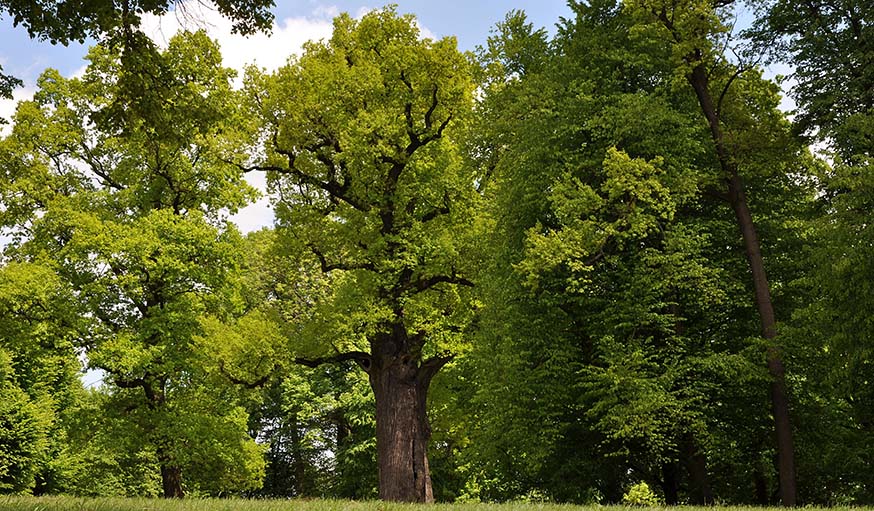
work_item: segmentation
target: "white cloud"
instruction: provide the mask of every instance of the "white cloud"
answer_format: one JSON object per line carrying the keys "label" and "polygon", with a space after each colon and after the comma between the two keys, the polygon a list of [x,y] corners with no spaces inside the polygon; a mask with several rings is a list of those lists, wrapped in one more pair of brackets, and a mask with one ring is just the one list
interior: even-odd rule
{"label": "white cloud", "polygon": [[13,99],[0,99],[0,118],[5,119],[8,123],[0,125],[0,136],[7,136],[11,131],[11,119],[14,114],[19,101],[28,101],[32,99],[36,89],[33,87],[25,87],[13,90]]}
{"label": "white cloud", "polygon": [[319,5],[313,9],[312,13],[314,17],[321,18],[325,18],[332,19],[337,16],[341,13],[340,9],[336,6],[330,5]]}
{"label": "white cloud", "polygon": [[224,65],[241,71],[250,63],[269,70],[274,70],[286,63],[289,56],[301,53],[304,42],[327,38],[331,35],[332,27],[330,14],[336,11],[336,8],[316,8],[313,17],[294,17],[282,19],[274,23],[270,34],[259,33],[249,36],[243,36],[231,33],[232,24],[216,10],[199,1],[189,1],[178,4],[177,10],[161,16],[147,15],[143,17],[142,30],[158,44],[165,46],[173,35],[183,29],[192,30],[204,29],[212,38],[217,40],[221,48],[224,61]]}

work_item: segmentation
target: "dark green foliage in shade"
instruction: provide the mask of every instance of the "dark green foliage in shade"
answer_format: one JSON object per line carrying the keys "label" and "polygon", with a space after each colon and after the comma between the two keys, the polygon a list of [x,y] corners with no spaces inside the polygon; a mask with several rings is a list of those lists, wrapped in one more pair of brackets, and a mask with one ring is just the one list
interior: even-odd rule
{"label": "dark green foliage in shade", "polygon": [[251,436],[267,446],[265,475],[262,487],[246,494],[259,497],[308,497],[367,499],[376,496],[376,475],[373,415],[373,400],[365,375],[354,368],[351,362],[311,369],[292,362],[294,344],[318,310],[317,305],[330,294],[332,277],[324,274],[308,252],[289,252],[287,244],[275,230],[264,229],[247,235],[242,269],[244,313],[234,320],[210,321],[211,334],[222,347],[216,354],[221,363],[221,372],[239,382],[263,382],[263,388],[250,390],[247,400]]}
{"label": "dark green foliage in shade", "polygon": [[[65,45],[72,41],[82,42],[86,39],[99,39],[104,35],[120,28],[130,29],[138,26],[143,14],[162,15],[174,8],[184,14],[184,3],[165,0],[124,1],[120,3],[106,0],[29,1],[3,0],[0,4],[0,12],[9,16],[14,24],[23,26],[31,37]],[[269,10],[275,3],[271,0],[219,0],[213,3],[218,11],[233,22],[233,32],[246,35],[270,29],[273,17]]]}
{"label": "dark green foliage in shade", "polygon": [[[480,496],[505,500],[540,491],[559,500],[619,500],[627,486],[644,479],[668,501],[706,501],[715,495],[747,502],[755,500],[754,473],[770,479],[772,472],[755,468],[762,461],[769,466],[771,446],[760,441],[768,433],[767,376],[761,368],[756,322],[752,321],[744,258],[728,205],[718,199],[721,181],[694,96],[677,86],[674,49],[617,2],[574,3],[576,18],[564,23],[550,48],[537,40],[544,37],[511,15],[485,53],[490,81],[481,108],[486,136],[473,154],[492,171],[491,189],[496,233],[489,245],[495,263],[486,282],[486,325],[471,357],[482,365],[473,414],[481,414],[480,440],[471,446],[482,469]],[[766,246],[771,261],[784,260],[798,250],[798,217],[809,210],[811,194],[802,177],[809,170],[776,107],[775,88],[751,72],[731,88],[723,108],[732,143],[751,184],[751,200],[763,226],[781,242]],[[542,53],[538,65],[517,66],[518,47],[525,42]],[[798,264],[776,264],[775,282],[787,283],[797,276]],[[489,372],[495,360],[507,377],[495,379]],[[786,318],[799,297],[787,296]],[[568,476],[590,483],[569,483]]]}

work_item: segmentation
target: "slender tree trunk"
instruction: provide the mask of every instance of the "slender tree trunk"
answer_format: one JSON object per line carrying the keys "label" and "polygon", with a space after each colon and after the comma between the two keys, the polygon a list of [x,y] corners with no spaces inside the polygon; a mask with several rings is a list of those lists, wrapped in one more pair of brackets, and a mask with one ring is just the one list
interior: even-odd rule
{"label": "slender tree trunk", "polygon": [[[777,334],[775,317],[759,241],[737,165],[726,147],[718,113],[709,91],[709,80],[704,65],[699,63],[688,77],[709,125],[719,161],[728,182],[728,196],[742,234],[747,260],[752,273],[756,304],[760,317],[763,337],[769,341],[775,340]],[[779,348],[771,342],[767,349],[767,364],[771,379],[771,401],[776,433],[781,500],[784,506],[796,506],[796,489],[794,451],[787,390],[785,380],[785,373]]]}
{"label": "slender tree trunk", "polygon": [[671,506],[679,504],[679,485],[677,465],[674,461],[663,463],[662,470],[662,479],[661,484],[665,499],[665,503]]}
{"label": "slender tree trunk", "polygon": [[431,503],[434,499],[427,454],[427,447],[431,434],[427,416],[426,399],[431,380],[446,360],[432,360],[421,362],[407,336],[402,324],[392,326],[392,333],[380,336],[373,346],[372,364],[369,371],[371,384],[376,398],[376,429],[379,494],[380,499],[389,501]]}
{"label": "slender tree trunk", "polygon": [[767,482],[760,461],[757,461],[755,465],[753,474],[756,504],[762,506],[766,506],[771,502],[768,495]]}
{"label": "slender tree trunk", "polygon": [[685,445],[687,462],[687,467],[690,479],[692,502],[698,505],[710,505],[714,503],[714,499],[710,485],[707,467],[707,459],[705,455],[698,446],[693,436],[689,434],[686,439]]}

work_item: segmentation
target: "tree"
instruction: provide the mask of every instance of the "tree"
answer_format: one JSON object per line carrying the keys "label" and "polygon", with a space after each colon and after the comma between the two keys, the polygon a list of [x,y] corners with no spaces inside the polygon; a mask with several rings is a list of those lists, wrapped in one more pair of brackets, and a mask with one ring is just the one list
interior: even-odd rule
{"label": "tree", "polygon": [[694,92],[709,127],[714,150],[719,164],[726,189],[726,198],[731,206],[743,238],[745,251],[752,277],[756,305],[761,323],[761,335],[770,343],[767,347],[767,365],[771,378],[771,398],[778,451],[781,500],[785,506],[795,506],[796,499],[795,459],[783,356],[777,338],[777,324],[757,227],[751,212],[737,153],[726,135],[725,121],[722,116],[725,97],[736,78],[749,69],[729,62],[714,43],[714,38],[727,30],[718,14],[733,2],[703,2],[693,1],[677,3],[644,0],[629,3],[629,7],[638,11],[651,26],[656,26],[673,45],[673,58],[679,74],[686,80]]}
{"label": "tree", "polygon": [[458,347],[473,307],[465,288],[471,286],[463,256],[466,244],[472,241],[476,176],[461,164],[456,138],[469,115],[473,87],[469,63],[449,38],[438,41],[420,39],[414,20],[389,9],[369,13],[357,21],[344,14],[335,20],[333,36],[327,42],[307,44],[304,54],[272,76],[250,75],[248,89],[264,123],[266,159],[246,169],[266,171],[276,198],[278,226],[288,243],[308,250],[325,273],[336,274],[333,292],[307,330],[307,340],[320,351],[301,352],[300,362],[308,365],[354,360],[367,374],[376,399],[376,431],[380,499],[403,501],[433,501],[426,448],[431,433],[426,416],[426,396],[433,376],[453,358],[449,350]]}
{"label": "tree", "polygon": [[65,447],[62,421],[68,409],[76,404],[81,385],[77,377],[79,365],[74,348],[75,334],[79,323],[71,290],[44,264],[8,262],[0,268],[0,391],[3,397],[0,409],[0,479],[0,493],[43,492],[55,490],[61,485],[54,466]]}
{"label": "tree", "polygon": [[210,348],[196,342],[203,334],[201,319],[206,312],[220,313],[234,293],[234,270],[238,265],[240,236],[224,217],[243,205],[253,193],[234,164],[226,161],[246,158],[239,150],[247,136],[230,85],[232,72],[222,67],[217,45],[201,32],[175,37],[163,54],[148,45],[140,46],[138,69],[122,66],[119,50],[98,45],[89,54],[91,64],[82,79],[64,79],[51,69],[43,75],[34,101],[20,104],[4,157],[4,222],[14,230],[16,241],[7,251],[18,260],[47,259],[55,272],[72,287],[87,325],[79,331],[78,345],[85,349],[90,366],[107,372],[105,382],[113,389],[107,403],[105,427],[115,424],[127,434],[116,442],[135,452],[150,451],[161,471],[164,497],[183,496],[183,468],[202,475],[203,480],[190,480],[189,488],[210,492],[259,485],[263,461],[260,450],[246,434],[246,413],[211,390],[202,362]]}
{"label": "tree", "polygon": [[[871,419],[872,399],[867,383],[871,376],[871,331],[867,316],[871,293],[866,291],[871,274],[871,223],[872,157],[874,153],[874,83],[871,38],[874,9],[865,2],[842,1],[834,2],[810,1],[796,4],[780,1],[757,2],[760,12],[755,26],[747,32],[765,56],[792,65],[794,84],[790,92],[799,109],[793,123],[796,131],[820,143],[820,153],[829,153],[829,161],[820,163],[817,177],[819,214],[811,222],[805,261],[809,269],[797,286],[811,298],[796,314],[791,337],[802,347],[805,339],[817,338],[821,343],[798,351],[817,371],[819,385],[810,389],[806,407],[813,414],[830,420],[817,419],[824,429],[811,431],[809,443],[817,445],[816,456],[809,460],[817,485],[806,493],[825,495],[832,501],[870,501],[874,487],[870,478],[869,448],[874,430]],[[823,463],[822,451],[834,457],[840,463]]]}
{"label": "tree", "polygon": [[793,67],[792,77],[795,82],[790,92],[800,108],[794,122],[798,131],[822,140],[830,140],[844,157],[865,152],[870,155],[872,150],[870,119],[874,114],[874,77],[870,71],[874,66],[874,52],[872,48],[872,23],[874,19],[874,10],[865,2],[849,1],[827,2],[818,0],[799,3],[774,0],[756,2],[760,12],[755,26],[745,33],[756,43],[756,50],[771,58],[790,63]]}

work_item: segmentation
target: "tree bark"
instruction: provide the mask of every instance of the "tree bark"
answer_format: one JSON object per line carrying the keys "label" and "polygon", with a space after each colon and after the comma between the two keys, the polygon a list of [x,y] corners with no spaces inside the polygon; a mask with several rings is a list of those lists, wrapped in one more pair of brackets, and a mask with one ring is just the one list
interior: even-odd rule
{"label": "tree bark", "polygon": [[[742,235],[747,260],[752,274],[756,305],[760,318],[763,337],[770,342],[777,337],[776,322],[767,278],[755,225],[750,212],[742,180],[739,174],[736,163],[729,153],[720,124],[719,113],[712,99],[707,72],[703,64],[698,64],[689,75],[688,80],[695,92],[702,110],[708,122],[720,165],[728,181],[728,196]],[[794,452],[788,395],[785,380],[785,373],[779,348],[771,342],[766,353],[768,370],[771,377],[770,392],[777,444],[780,490],[783,506],[796,506],[796,488]]]}
{"label": "tree bark", "polygon": [[[156,452],[162,480],[163,498],[184,498],[184,491],[182,485],[182,473],[181,469],[167,452],[165,439],[158,438]],[[148,374],[137,382],[144,391],[149,409],[153,411],[161,409],[165,405],[166,395],[164,387],[166,380],[154,377]],[[131,386],[128,384],[123,384],[115,382],[121,386]]]}
{"label": "tree bark", "polygon": [[670,461],[663,464],[662,469],[662,479],[661,484],[665,499],[665,504],[671,506],[677,505],[679,502],[679,483],[677,465],[675,461]]}
{"label": "tree bark", "polygon": [[181,468],[172,463],[164,451],[165,450],[158,448],[158,459],[160,466],[163,494],[163,498],[184,498],[184,491],[182,487],[182,473]]}
{"label": "tree bark", "polygon": [[420,354],[421,342],[410,338],[403,323],[399,322],[390,326],[384,334],[378,334],[372,343],[372,357],[369,369],[370,382],[375,395],[376,405],[376,430],[379,495],[381,500],[403,502],[433,503],[434,499],[427,452],[431,431],[427,416],[427,394],[432,378],[451,357],[436,357],[422,362]]}
{"label": "tree bark", "polygon": [[423,381],[423,375],[416,362],[404,356],[385,361],[382,367],[376,366],[371,371],[371,382],[376,400],[376,433],[380,499],[390,501],[430,503],[434,501],[427,454],[427,444],[430,439],[430,428],[427,420],[425,406],[429,381]]}
{"label": "tree bark", "polygon": [[689,473],[690,483],[690,491],[692,503],[698,505],[711,505],[715,502],[709,481],[709,477],[707,469],[707,459],[705,455],[698,446],[693,436],[689,434],[686,439],[685,444],[687,467]]}

